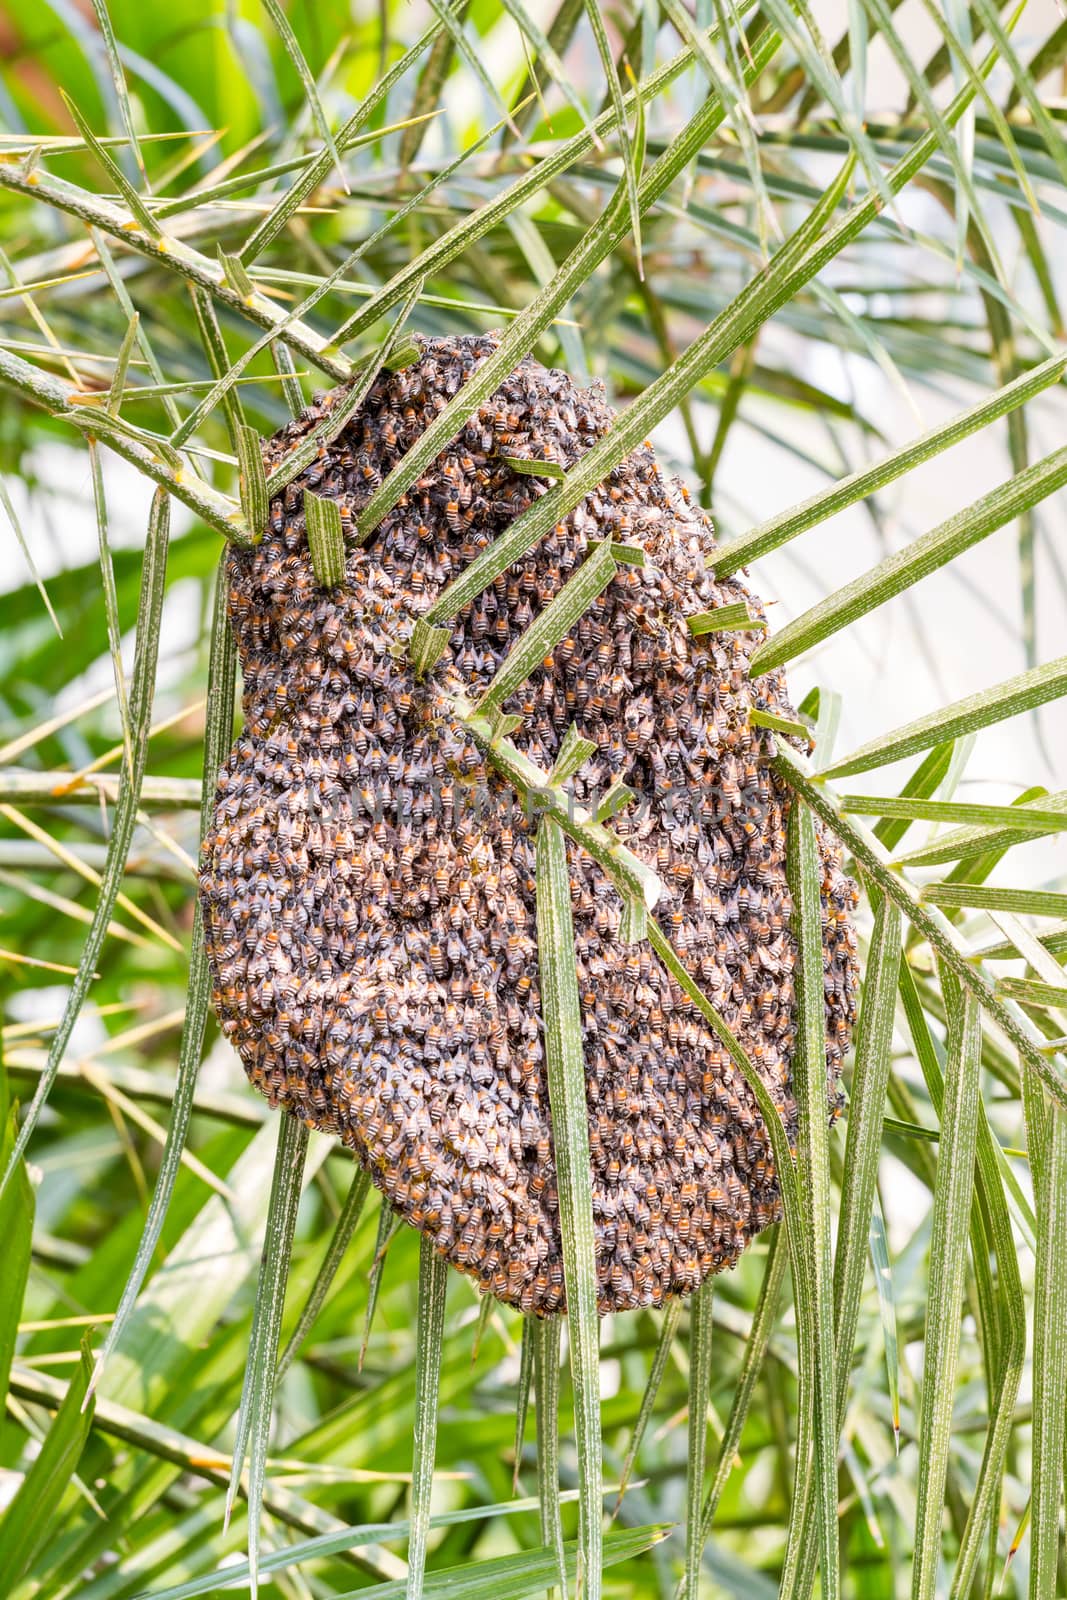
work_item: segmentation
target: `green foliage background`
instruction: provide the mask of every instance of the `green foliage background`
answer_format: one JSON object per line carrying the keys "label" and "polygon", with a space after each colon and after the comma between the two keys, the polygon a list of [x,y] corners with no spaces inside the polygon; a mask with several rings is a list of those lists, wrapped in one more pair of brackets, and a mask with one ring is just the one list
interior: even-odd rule
{"label": "green foliage background", "polygon": [[[1054,773],[1067,658],[1054,659],[1067,582],[1054,535],[1067,462],[1063,439],[1066,23],[1037,1],[855,0],[811,14],[804,0],[621,0],[617,6],[363,5],[362,0],[10,0],[0,10],[0,454],[7,547],[0,647],[0,974],[5,990],[0,1280],[0,1594],[92,1600],[221,1593],[221,1573],[291,1596],[540,1594],[583,1547],[583,1593],[863,1597],[1061,1594],[1067,1351],[1067,910],[1061,842],[1067,792],[1046,793],[1044,765],[1002,773],[1016,804],[985,807],[973,760],[994,724],[1037,718]],[[343,1152],[270,1114],[209,1022],[193,891],[201,786],[231,738],[233,664],[215,604],[221,536],[247,537],[261,511],[246,428],[269,434],[310,391],[376,366],[388,338],[500,327],[542,359],[606,381],[623,417],[590,468],[580,464],[541,504],[552,521],[648,432],[717,518],[725,568],[781,588],[791,570],[824,599],[771,633],[756,668],[802,657],[812,763],[783,743],[778,761],[798,794],[790,856],[809,999],[822,979],[811,818],[840,835],[863,887],[864,1004],[843,1131],[805,1114],[822,1072],[819,1025],[797,1063],[801,1144],[784,1163],[786,1220],[690,1305],[607,1319],[571,1374],[567,1334],[485,1302],[386,1216]],[[996,619],[1020,677],[997,686],[977,637],[964,665],[967,701],[901,705],[887,732],[820,665],[841,630],[877,651],[882,614],[934,591],[938,626],[917,628],[916,649],[953,648],[964,553],[987,538],[1011,553],[1013,584]],[[995,488],[936,523],[919,467],[971,436],[1001,462]],[[565,975],[570,902],[558,830],[545,822],[539,911],[545,972]],[[817,485],[811,500],[750,525],[751,442]],[[824,523],[861,503],[885,555],[843,587]],[[564,982],[552,1031],[560,1084],[575,1083],[581,1060]],[[578,1288],[591,1268],[578,1182],[566,1270]],[[884,408],[906,389],[939,419],[928,436]],[[895,114],[869,86],[879,61],[904,85]],[[560,1100],[557,1142],[580,1178],[580,1142]],[[327,147],[362,105],[365,113],[338,171]],[[232,365],[280,317],[287,323],[239,373]],[[860,749],[833,749],[841,709]]]}

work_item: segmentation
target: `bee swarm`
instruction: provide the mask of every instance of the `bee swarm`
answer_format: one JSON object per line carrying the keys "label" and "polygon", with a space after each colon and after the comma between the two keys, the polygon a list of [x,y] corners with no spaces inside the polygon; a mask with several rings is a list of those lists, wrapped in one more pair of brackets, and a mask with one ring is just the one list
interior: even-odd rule
{"label": "bee swarm", "polygon": [[[419,338],[419,359],[399,372],[381,371],[360,411],[273,503],[262,543],[229,552],[229,607],[244,674],[244,727],[219,777],[213,822],[203,844],[200,889],[217,1012],[253,1083],[270,1101],[347,1144],[395,1209],[485,1290],[530,1314],[566,1309],[539,992],[534,889],[535,820],[482,758],[454,711],[450,689],[477,700],[507,653],[589,553],[591,540],[609,538],[642,547],[646,564],[624,566],[563,642],[502,708],[523,718],[512,741],[547,773],[570,723],[597,746],[570,786],[591,807],[620,778],[638,795],[610,824],[665,885],[654,916],[758,1068],[793,1137],[794,947],[785,872],[786,791],[770,766],[771,736],[748,721],[752,707],[792,716],[781,672],[748,678],[757,632],[689,633],[686,617],[744,599],[756,619],[763,608],[736,578],[715,582],[712,525],[644,445],[453,621],[449,646],[424,682],[416,682],[405,650],[414,623],[446,585],[549,485],[508,466],[507,455],[573,465],[613,422],[602,394],[526,358],[362,545],[346,539],[346,582],[329,592],[317,587],[304,527],[303,490],[336,500],[347,535],[372,492],[499,341],[493,337]],[[567,841],[585,1051],[600,1312],[655,1305],[733,1264],[748,1241],[781,1214],[779,1182],[761,1115],[730,1057],[645,943],[620,943],[621,899],[599,865]],[[838,1078],[855,1011],[854,891],[831,840],[821,835],[828,1107],[836,1115]],[[345,397],[343,388],[323,396],[264,446],[268,473]]]}

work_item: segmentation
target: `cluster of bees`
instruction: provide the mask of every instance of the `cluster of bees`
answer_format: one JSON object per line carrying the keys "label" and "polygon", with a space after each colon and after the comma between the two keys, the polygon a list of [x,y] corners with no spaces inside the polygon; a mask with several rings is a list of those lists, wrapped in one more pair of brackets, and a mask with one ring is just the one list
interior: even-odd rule
{"label": "cluster of bees", "polygon": [[[229,604],[244,673],[244,728],[221,774],[201,867],[201,897],[218,1014],[253,1083],[274,1103],[347,1144],[395,1209],[486,1291],[530,1314],[566,1308],[540,997],[535,908],[535,825],[484,761],[452,709],[451,690],[477,699],[508,652],[589,552],[591,540],[609,537],[642,546],[645,565],[624,565],[568,636],[503,706],[523,719],[513,741],[547,772],[571,723],[597,747],[571,784],[584,803],[623,779],[638,796],[611,824],[665,885],[655,916],[748,1053],[795,1134],[790,1062],[795,1037],[794,951],[784,859],[788,796],[769,764],[770,737],[748,721],[753,707],[791,715],[782,674],[748,677],[753,632],[689,633],[686,616],[745,599],[757,618],[762,608],[736,578],[716,582],[711,524],[644,446],[454,620],[449,647],[423,683],[415,680],[405,650],[414,622],[453,578],[549,485],[506,464],[512,456],[572,465],[612,424],[603,395],[527,358],[363,543],[349,539],[345,582],[331,591],[317,586],[304,528],[303,489],[334,498],[349,534],[369,495],[498,342],[493,336],[419,340],[420,358],[398,373],[381,372],[360,411],[274,503],[262,543],[229,552]],[[656,1305],[734,1263],[748,1240],[780,1215],[780,1191],[768,1138],[751,1094],[727,1054],[647,945],[619,942],[621,899],[599,865],[568,841],[585,1060],[601,1312]],[[839,1072],[855,1011],[854,891],[831,840],[822,838],[828,1112],[836,1115]],[[328,415],[343,393],[332,391],[264,446],[268,472]],[[488,803],[464,804],[475,788]]]}

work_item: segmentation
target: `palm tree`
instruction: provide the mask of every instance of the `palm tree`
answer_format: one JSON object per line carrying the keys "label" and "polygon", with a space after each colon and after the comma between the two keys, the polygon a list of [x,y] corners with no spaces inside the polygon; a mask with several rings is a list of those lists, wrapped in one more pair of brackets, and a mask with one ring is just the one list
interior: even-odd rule
{"label": "palm tree", "polygon": [[[1050,792],[1063,747],[1063,424],[1064,24],[1040,1],[853,0],[818,21],[803,0],[525,4],[245,3],[9,0],[0,21],[2,498],[13,551],[5,572],[0,827],[0,957],[5,975],[0,1286],[0,1590],[18,1600],[202,1595],[274,1582],[287,1597],[582,1594],[872,1597],[1061,1593],[1067,1363],[1067,899],[1060,845],[1067,791]],[[784,1218],[691,1299],[598,1320],[580,1022],[564,836],[550,814],[539,830],[537,919],[570,1318],[531,1319],[476,1292],[384,1204],[341,1146],[260,1102],[215,1025],[194,864],[234,725],[235,655],[225,613],[225,550],[256,542],[270,514],[261,442],[336,384],[359,406],[376,375],[416,357],[415,336],[476,334],[499,327],[502,373],[529,354],[608,388],[618,419],[566,473],[546,463],[539,499],[477,571],[488,583],[588,496],[648,437],[717,525],[716,578],[747,570],[772,607],[750,674],[790,667],[799,712],[762,717],[793,804],[788,850],[799,995],[794,1146],[749,1056],[651,912],[628,912],[629,935],[662,962],[758,1098],[779,1173]],[[823,1118],[822,919],[817,839],[835,839],[858,883],[862,996],[841,1126]],[[495,384],[468,387],[375,490],[360,519],[366,533],[394,508]],[[346,560],[340,521],[322,512],[312,549],[321,574]]]}

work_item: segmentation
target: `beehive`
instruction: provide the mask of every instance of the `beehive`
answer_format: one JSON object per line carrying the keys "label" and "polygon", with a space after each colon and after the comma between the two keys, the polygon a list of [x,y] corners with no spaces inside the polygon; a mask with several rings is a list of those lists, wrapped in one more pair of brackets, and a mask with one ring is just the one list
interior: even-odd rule
{"label": "beehive", "polygon": [[[272,1102],[345,1141],[393,1207],[484,1289],[529,1314],[562,1310],[565,1298],[539,994],[534,891],[534,821],[481,757],[451,706],[455,687],[476,698],[515,642],[602,537],[642,546],[646,564],[623,566],[570,634],[503,707],[523,718],[513,742],[547,771],[570,723],[597,745],[571,786],[587,802],[622,778],[638,796],[611,824],[665,884],[656,919],[756,1063],[793,1136],[794,947],[783,856],[788,797],[768,763],[771,737],[748,721],[753,706],[792,716],[781,672],[749,679],[753,632],[690,633],[686,617],[740,600],[764,614],[739,579],[715,580],[711,522],[643,445],[526,556],[456,617],[446,651],[424,683],[415,681],[404,647],[414,623],[446,585],[547,486],[507,465],[506,457],[548,458],[568,468],[612,425],[603,394],[526,358],[362,546],[348,540],[346,582],[329,592],[317,587],[305,533],[303,490],[336,500],[346,533],[373,490],[498,342],[493,336],[419,340],[419,359],[399,372],[382,371],[358,413],[272,505],[264,541],[229,553],[229,604],[244,676],[244,728],[222,771],[201,865],[201,898],[218,1015],[253,1083]],[[774,1162],[759,1111],[727,1055],[647,945],[619,942],[620,896],[595,862],[568,842],[583,1024],[601,1312],[660,1304],[733,1263],[748,1241],[781,1213]],[[835,1115],[838,1077],[854,1014],[854,890],[829,839],[822,837],[828,1109]],[[268,472],[344,397],[333,390],[265,445]]]}

